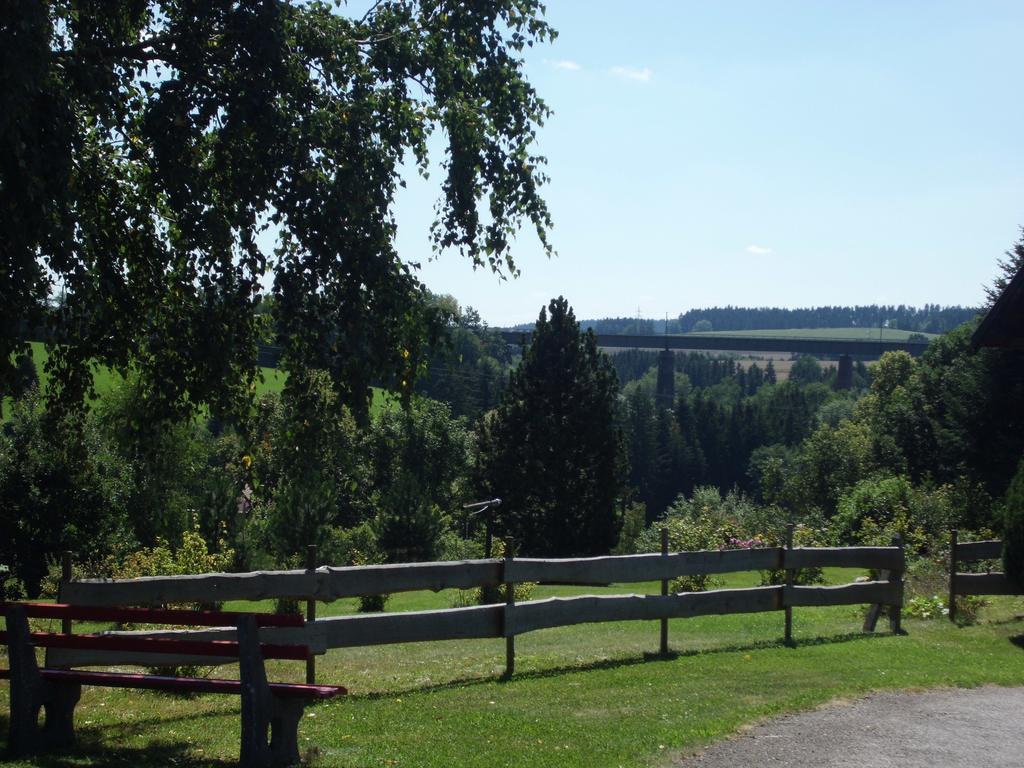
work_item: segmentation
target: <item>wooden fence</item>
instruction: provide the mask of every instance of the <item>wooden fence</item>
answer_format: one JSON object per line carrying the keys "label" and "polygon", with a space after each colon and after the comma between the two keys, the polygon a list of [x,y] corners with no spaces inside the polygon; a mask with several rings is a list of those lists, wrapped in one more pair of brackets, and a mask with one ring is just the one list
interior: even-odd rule
{"label": "wooden fence", "polygon": [[[661,620],[662,652],[668,652],[667,619],[786,610],[786,640],[790,643],[792,607],[870,604],[889,607],[892,630],[898,631],[903,594],[904,551],[900,543],[887,547],[811,548],[787,547],[669,553],[665,546],[662,553],[571,559],[518,558],[350,567],[311,567],[304,570],[136,578],[128,580],[62,580],[59,600],[70,604],[126,606],[280,598],[317,601],[418,590],[465,589],[506,585],[507,603],[425,611],[351,615],[313,619],[303,628],[267,628],[260,631],[265,642],[306,643],[319,655],[333,648],[475,638],[506,638],[506,674],[514,672],[515,637],[535,630],[594,622],[645,620]],[[784,570],[788,577],[783,585],[668,594],[668,581],[678,577],[760,570]],[[514,602],[514,585],[527,582],[589,586],[660,581],[662,593],[564,597]],[[792,577],[796,570],[817,567],[856,567],[887,573],[883,580],[832,586],[796,586]],[[168,663],[168,658],[150,659],[144,654],[117,654],[53,648],[47,664],[58,666]],[[233,629],[188,631],[198,639],[231,637]],[[190,657],[175,663],[223,663],[222,659]]]}
{"label": "wooden fence", "polygon": [[1019,595],[1022,590],[1003,573],[990,571],[982,573],[959,572],[959,565],[987,560],[999,560],[1002,555],[1003,544],[1001,540],[986,540],[970,542],[958,542],[958,531],[954,529],[951,533],[950,562],[950,571],[949,608],[948,615],[951,622],[956,620],[956,597],[974,595]]}

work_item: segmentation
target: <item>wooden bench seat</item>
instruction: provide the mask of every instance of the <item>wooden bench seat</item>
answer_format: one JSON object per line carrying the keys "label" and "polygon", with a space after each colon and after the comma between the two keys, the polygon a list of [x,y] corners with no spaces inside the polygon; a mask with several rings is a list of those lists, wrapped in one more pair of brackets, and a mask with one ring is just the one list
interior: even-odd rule
{"label": "wooden bench seat", "polygon": [[[307,660],[311,650],[304,644],[259,643],[259,626],[303,626],[302,616],[185,610],[2,603],[8,627],[0,636],[8,645],[10,670],[0,670],[0,677],[11,680],[11,712],[8,748],[15,755],[31,754],[52,747],[66,746],[74,741],[73,718],[83,685],[192,693],[239,694],[242,703],[240,765],[262,768],[295,763],[299,760],[297,730],[306,703],[346,694],[344,687],[267,682],[263,659]],[[240,680],[202,678],[38,667],[35,647],[165,654],[171,664],[176,657],[238,658]],[[200,640],[168,636],[154,637],[95,634],[76,635],[29,631],[28,617],[204,626],[236,626],[237,640]],[[39,725],[39,713],[46,709],[45,724]]]}
{"label": "wooden bench seat", "polygon": [[[208,678],[198,678],[130,673],[40,668],[39,672],[42,678],[49,680],[75,682],[85,685],[104,687],[154,690],[185,693],[240,694],[242,684],[240,680]],[[283,698],[328,699],[347,694],[347,690],[341,686],[330,686],[269,682],[268,686],[272,694]],[[10,679],[10,670],[0,669],[0,679]]]}

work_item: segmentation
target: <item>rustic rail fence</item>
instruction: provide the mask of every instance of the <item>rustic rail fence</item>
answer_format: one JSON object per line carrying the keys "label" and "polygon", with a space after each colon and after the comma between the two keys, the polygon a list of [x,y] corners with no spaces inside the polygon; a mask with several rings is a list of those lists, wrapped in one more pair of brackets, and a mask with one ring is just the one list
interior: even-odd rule
{"label": "rustic rail fence", "polygon": [[984,573],[960,572],[959,565],[988,560],[998,560],[1002,557],[1003,542],[997,539],[968,542],[959,542],[958,532],[955,528],[951,533],[950,562],[950,581],[948,615],[951,621],[956,621],[956,598],[960,596],[981,595],[1022,595],[1021,589],[1002,572],[988,571]]}
{"label": "rustic rail fence", "polygon": [[[101,606],[146,606],[193,602],[250,601],[283,598],[308,601],[306,627],[261,629],[264,642],[303,643],[320,655],[329,649],[401,643],[484,638],[506,638],[506,674],[514,672],[516,636],[537,630],[595,622],[648,620],[660,622],[662,654],[668,652],[668,619],[786,610],[786,642],[792,641],[792,607],[869,604],[889,607],[891,628],[899,632],[899,614],[903,599],[904,550],[902,546],[830,548],[779,547],[714,551],[668,552],[667,543],[661,553],[587,558],[549,559],[513,557],[510,541],[503,559],[343,567],[319,566],[302,570],[223,573],[119,580],[99,579],[72,580],[67,569],[59,591],[61,603]],[[315,602],[407,591],[498,587],[507,584],[506,603],[411,612],[315,617]],[[660,581],[662,594],[587,595],[515,602],[513,586],[526,582],[588,586]],[[771,570],[787,572],[785,584],[668,594],[668,581],[677,577]],[[51,666],[75,666],[170,663],[167,657],[54,648],[46,662]],[[800,586],[792,583],[795,570],[818,567],[858,567],[886,574],[880,580],[832,586]],[[199,639],[230,639],[233,628],[185,631]],[[174,664],[221,664],[224,659],[184,656]],[[143,632],[158,637],[162,632]]]}

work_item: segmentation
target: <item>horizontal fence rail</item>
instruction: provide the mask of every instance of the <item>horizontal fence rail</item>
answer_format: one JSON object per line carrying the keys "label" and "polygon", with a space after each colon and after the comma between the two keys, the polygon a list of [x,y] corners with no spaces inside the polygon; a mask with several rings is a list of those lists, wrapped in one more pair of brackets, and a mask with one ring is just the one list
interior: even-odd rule
{"label": "horizontal fence rail", "polygon": [[[886,547],[811,548],[777,547],[562,559],[517,558],[349,567],[311,567],[304,570],[225,573],[113,580],[107,579],[63,580],[61,586],[61,602],[85,606],[159,606],[193,602],[252,601],[280,598],[317,601],[418,590],[466,589],[507,585],[506,603],[414,612],[345,615],[312,619],[299,627],[261,627],[260,642],[305,644],[314,655],[330,649],[443,640],[505,638],[508,646],[507,671],[513,670],[514,637],[538,630],[588,623],[620,621],[662,621],[708,615],[786,611],[789,616],[792,608],[871,604],[876,615],[888,606],[895,630],[902,601],[903,546]],[[514,585],[530,582],[587,586],[649,582],[665,583],[680,576],[707,575],[748,571],[785,571],[786,584],[690,593],[588,595],[515,602]],[[144,653],[71,648],[49,648],[47,663],[53,666],[88,666],[126,664],[223,664],[225,659],[197,654],[172,658]],[[876,571],[880,580],[833,586],[794,586],[793,575],[803,568],[850,567]],[[214,629],[121,631],[106,633],[115,636],[234,641],[234,626]],[[786,639],[791,641],[791,621],[787,621]],[[663,635],[662,652],[668,651]]]}
{"label": "horizontal fence rail", "polygon": [[1001,572],[971,573],[960,572],[959,567],[964,564],[990,560],[1000,560],[1002,556],[1003,544],[1002,540],[983,540],[971,542],[959,542],[958,531],[954,529],[951,533],[950,562],[950,587],[948,605],[948,615],[951,622],[957,619],[957,596],[1005,595],[1022,595],[1021,587]]}
{"label": "horizontal fence rail", "polygon": [[497,586],[502,581],[502,560],[484,560],[339,567],[321,567],[309,570],[275,571],[146,577],[125,580],[91,579],[68,582],[62,595],[65,602],[95,605],[155,605],[186,602],[219,602],[231,600],[256,601],[266,599],[312,599],[326,603],[341,598],[424,590],[439,591],[452,588],[464,589],[486,586]]}

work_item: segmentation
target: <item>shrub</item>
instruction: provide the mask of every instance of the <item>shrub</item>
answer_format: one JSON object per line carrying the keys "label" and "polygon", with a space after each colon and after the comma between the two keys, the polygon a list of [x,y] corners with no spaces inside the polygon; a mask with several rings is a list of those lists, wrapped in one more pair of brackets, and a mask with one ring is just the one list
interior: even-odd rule
{"label": "shrub", "polygon": [[1024,461],[1023,459],[1005,495],[1003,566],[1005,573],[1020,589],[1024,590]]}
{"label": "shrub", "polygon": [[[114,579],[125,579],[152,576],[173,576],[228,571],[234,562],[235,554],[222,537],[218,542],[218,551],[212,552],[196,527],[183,533],[181,546],[174,550],[165,540],[158,539],[155,546],[141,549],[128,555],[120,562],[113,556],[108,557],[103,570]],[[220,608],[220,603],[215,602],[198,601],[180,605],[185,608],[215,610]]]}
{"label": "shrub", "polygon": [[[803,524],[799,524],[794,527],[793,541],[794,547],[818,547],[828,545],[823,531]],[[793,584],[798,585],[811,585],[825,582],[822,568],[815,567],[795,570],[793,576]],[[761,572],[761,585],[777,585],[786,583],[787,574],[785,570],[771,570]],[[766,535],[761,546],[785,546],[785,538],[775,535]]]}
{"label": "shrub", "polygon": [[[390,597],[389,593],[388,594],[363,595],[358,598],[358,611],[362,613],[368,613],[383,612]],[[351,565],[358,566],[374,564],[383,562],[383,556],[378,552],[367,553],[354,548],[350,555]]]}
{"label": "shrub", "polygon": [[988,601],[981,597],[972,595],[968,596],[958,595],[956,598],[956,622],[958,626],[967,626],[977,623],[979,609],[988,604]]}
{"label": "shrub", "polygon": [[[505,584],[501,584],[496,587],[487,587],[469,590],[474,604],[482,605],[507,602],[507,590]],[[516,602],[522,602],[529,601],[532,597],[536,584],[531,582],[523,582],[514,584],[514,591],[513,595]],[[505,541],[498,539],[492,543],[492,557],[502,559],[505,555]]]}
{"label": "shrub", "polygon": [[11,575],[9,566],[0,563],[0,600],[20,600],[25,598],[24,589],[18,580]]}
{"label": "shrub", "polygon": [[947,616],[949,612],[945,602],[935,594],[930,597],[915,597],[909,600],[904,610],[909,617],[926,620],[930,620],[940,618]]}
{"label": "shrub", "polygon": [[[199,527],[196,523],[193,529],[183,532],[181,546],[175,550],[165,541],[158,539],[155,546],[134,552],[119,562],[112,556],[107,558],[104,570],[114,578],[122,579],[152,576],[171,576],[226,571],[234,561],[235,554],[233,549],[227,547],[223,537],[218,542],[218,551],[212,552],[199,532]],[[174,676],[195,676],[199,670],[196,666],[154,666],[146,668],[151,674]],[[217,602],[196,601],[172,606],[190,609],[209,610],[220,610],[221,604]],[[123,628],[139,628],[128,625],[119,625]]]}
{"label": "shrub", "polygon": [[[668,529],[669,550],[673,552],[686,551],[717,550],[725,548],[729,540],[740,535],[735,527],[706,507],[700,507],[681,496],[668,510],[664,519],[650,526],[640,537],[638,547],[641,551],[660,552],[660,529],[664,527]],[[681,576],[671,581],[670,588],[672,592],[692,592],[703,591],[719,583],[708,574]]]}
{"label": "shrub", "polygon": [[955,494],[952,486],[941,486],[937,488],[919,487],[915,488],[907,478],[901,477],[872,478],[861,481],[841,497],[833,523],[836,535],[841,543],[877,546],[888,546],[896,534],[901,535],[909,553],[927,554],[942,546],[940,542],[955,517],[953,506]]}

